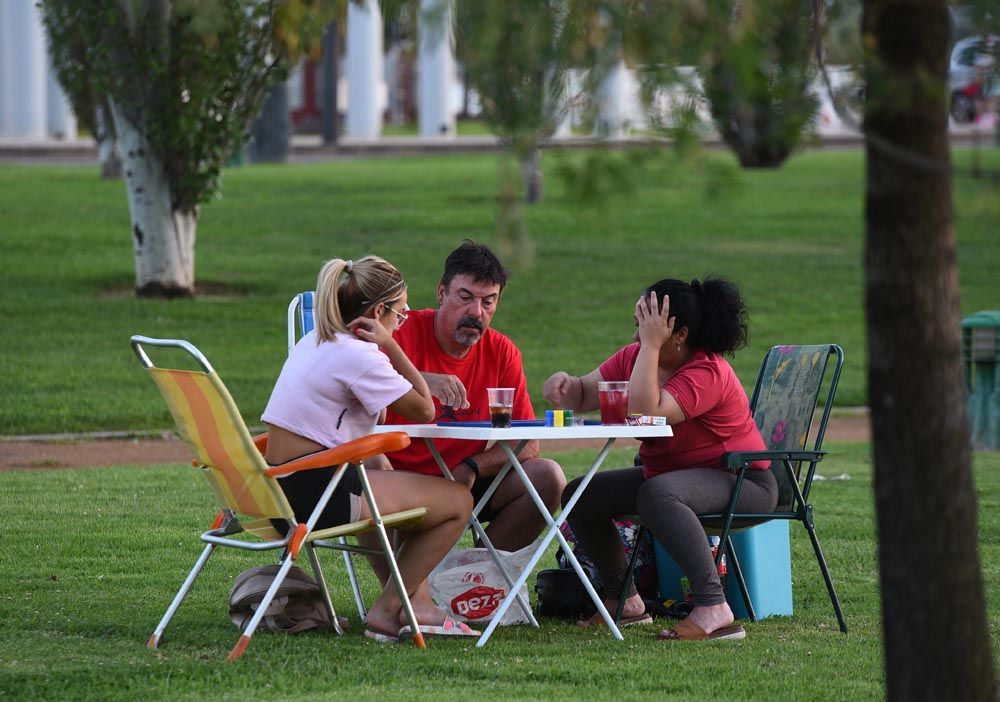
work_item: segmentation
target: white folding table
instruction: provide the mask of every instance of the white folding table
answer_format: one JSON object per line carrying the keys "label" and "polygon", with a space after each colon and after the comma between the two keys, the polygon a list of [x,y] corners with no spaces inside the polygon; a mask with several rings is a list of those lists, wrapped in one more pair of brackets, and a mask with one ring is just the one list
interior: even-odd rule
{"label": "white folding table", "polygon": [[[510,606],[517,600],[532,624],[538,626],[528,604],[522,601],[519,592],[554,538],[558,540],[568,560],[615,638],[622,641],[622,635],[578,562],[560,531],[561,526],[602,464],[615,441],[620,438],[672,437],[671,426],[592,425],[556,427],[515,425],[510,428],[497,429],[477,423],[454,422],[441,424],[384,425],[376,428],[376,433],[402,431],[414,438],[423,438],[443,473],[448,479],[454,479],[434,444],[434,439],[465,439],[475,441],[495,441],[503,448],[508,460],[474,510],[470,524],[492,555],[508,581],[510,588],[476,645],[483,647]],[[535,505],[549,525],[533,555],[516,580],[511,582],[477,517],[511,467],[515,470]],[[529,440],[566,440],[571,439],[606,439],[605,443],[557,518],[553,519],[525,472],[517,456]]]}

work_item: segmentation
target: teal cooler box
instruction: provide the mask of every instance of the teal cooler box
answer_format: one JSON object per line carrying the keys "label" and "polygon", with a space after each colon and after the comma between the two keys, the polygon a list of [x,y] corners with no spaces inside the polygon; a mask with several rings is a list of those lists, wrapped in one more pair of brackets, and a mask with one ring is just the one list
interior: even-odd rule
{"label": "teal cooler box", "polygon": [[[785,520],[773,520],[731,536],[748,589],[758,619],[774,616],[789,616],[793,613],[790,557],[789,522]],[[683,575],[680,569],[663,547],[654,539],[654,546],[660,594],[665,599],[682,600],[681,581]],[[745,606],[729,559],[727,559],[728,569],[725,585],[728,601],[737,619],[745,619],[750,616]]]}

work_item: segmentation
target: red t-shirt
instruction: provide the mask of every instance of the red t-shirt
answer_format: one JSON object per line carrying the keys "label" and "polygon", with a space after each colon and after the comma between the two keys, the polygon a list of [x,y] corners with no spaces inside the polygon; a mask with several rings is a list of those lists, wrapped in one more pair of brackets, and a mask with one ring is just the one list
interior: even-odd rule
{"label": "red t-shirt", "polygon": [[[488,387],[515,387],[512,419],[535,419],[524,375],[521,352],[507,336],[489,328],[463,359],[457,359],[447,354],[440,348],[434,333],[434,309],[409,311],[407,323],[394,332],[394,337],[416,368],[422,372],[456,375],[465,386],[470,407],[461,409],[444,406],[435,398],[435,423],[446,421],[488,421],[490,417],[487,394]],[[408,448],[387,455],[395,469],[436,475],[442,475],[423,439],[413,440]],[[480,441],[436,439],[434,443],[450,469],[463,459],[485,450],[487,442]],[[389,409],[385,424],[407,424],[412,423]]]}
{"label": "red t-shirt", "polygon": [[[688,361],[668,379],[663,388],[673,396],[684,413],[687,421],[672,425],[673,437],[644,439],[639,451],[644,467],[644,477],[648,478],[659,473],[689,468],[722,467],[721,458],[726,452],[764,450],[766,446],[750,413],[747,396],[732,367],[718,354],[699,350],[692,353]],[[629,380],[639,351],[639,343],[634,343],[619,350],[598,368],[604,381]],[[770,461],[755,461],[750,468],[768,469]]]}

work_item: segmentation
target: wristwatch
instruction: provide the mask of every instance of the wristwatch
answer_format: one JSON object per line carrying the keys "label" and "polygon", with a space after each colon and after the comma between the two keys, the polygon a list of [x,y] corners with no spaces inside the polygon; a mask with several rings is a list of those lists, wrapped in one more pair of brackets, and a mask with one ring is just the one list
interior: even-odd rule
{"label": "wristwatch", "polygon": [[480,470],[477,462],[471,457],[466,457],[459,463],[465,464],[472,472],[477,480],[481,477],[480,474]]}

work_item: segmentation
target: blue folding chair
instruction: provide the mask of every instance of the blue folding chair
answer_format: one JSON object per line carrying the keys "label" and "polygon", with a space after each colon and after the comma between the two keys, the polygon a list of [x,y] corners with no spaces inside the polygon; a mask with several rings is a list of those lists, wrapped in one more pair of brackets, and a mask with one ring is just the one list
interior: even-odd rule
{"label": "blue folding chair", "polygon": [[[295,295],[289,303],[287,315],[288,335],[288,349],[289,353],[300,338],[312,331],[314,327],[314,303],[315,293],[311,291],[305,291]],[[367,612],[361,592],[350,551],[343,550],[342,553],[360,619],[365,622]],[[339,541],[343,545],[347,544],[345,537],[340,537]]]}

